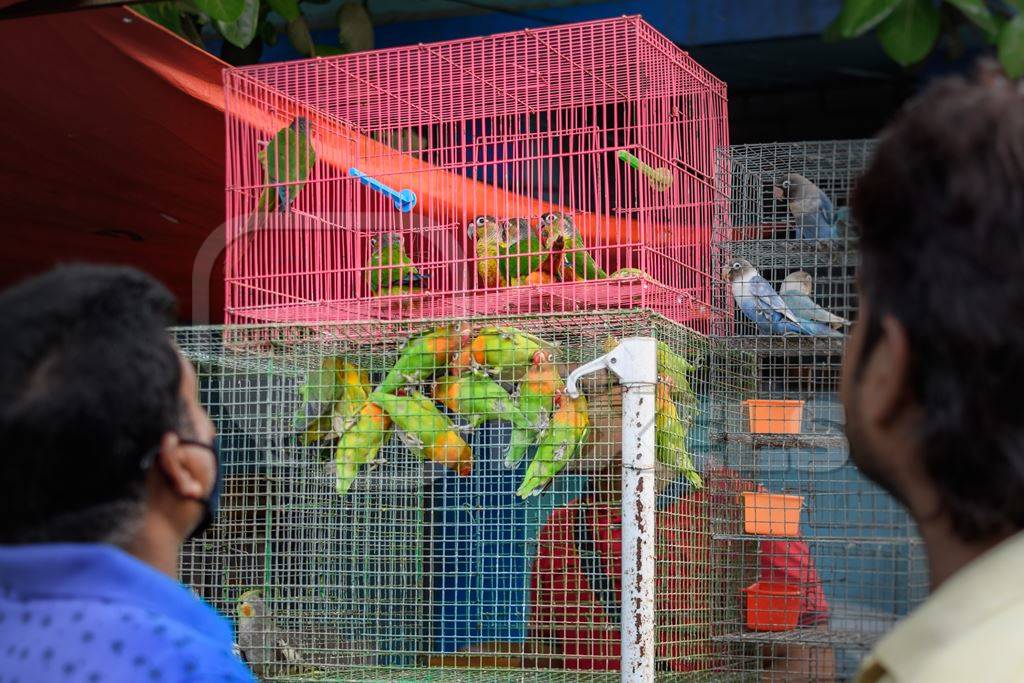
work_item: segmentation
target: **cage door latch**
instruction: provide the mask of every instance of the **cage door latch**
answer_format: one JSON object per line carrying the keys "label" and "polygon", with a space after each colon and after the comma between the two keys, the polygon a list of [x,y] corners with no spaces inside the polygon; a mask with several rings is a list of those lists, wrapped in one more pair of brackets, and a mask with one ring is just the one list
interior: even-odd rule
{"label": "cage door latch", "polygon": [[578,367],[569,374],[566,380],[566,392],[573,398],[578,398],[580,394],[578,382],[581,378],[600,370],[607,370],[616,376],[621,384],[625,386],[649,384],[654,385],[657,381],[657,351],[656,340],[651,337],[631,337],[621,340],[615,348],[607,353]]}

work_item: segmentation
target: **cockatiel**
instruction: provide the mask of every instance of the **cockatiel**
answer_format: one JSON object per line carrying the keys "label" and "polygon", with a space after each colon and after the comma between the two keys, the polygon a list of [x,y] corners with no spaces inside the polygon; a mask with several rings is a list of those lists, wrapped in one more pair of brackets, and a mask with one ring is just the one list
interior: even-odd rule
{"label": "cockatiel", "polygon": [[535,454],[516,493],[521,498],[539,494],[576,454],[586,438],[589,426],[589,417],[586,397],[582,396],[574,399],[564,392],[557,394],[554,400],[555,409],[547,429],[541,434]]}
{"label": "cockatiel", "polygon": [[403,390],[393,394],[375,393],[369,399],[384,409],[398,430],[399,437],[415,456],[441,464],[464,476],[471,474],[473,460],[470,448],[462,438],[457,427],[439,410],[431,399],[414,390]]}
{"label": "cockatiel", "polygon": [[419,293],[429,276],[420,272],[405,251],[401,235],[392,231],[370,239],[371,252],[366,267],[366,282],[371,295],[390,295],[403,293]]}
{"label": "cockatiel", "polygon": [[607,274],[596,262],[588,250],[571,217],[563,213],[547,213],[541,217],[541,233],[544,246],[551,251],[562,251],[567,264],[577,279],[590,281],[607,278]]}
{"label": "cockatiel", "polygon": [[464,324],[454,325],[446,325],[421,336],[410,339],[402,348],[398,359],[374,393],[390,393],[407,384],[419,384],[432,377],[447,366],[449,358],[453,357],[470,342],[472,335],[471,327]]}
{"label": "cockatiel", "polygon": [[264,600],[262,592],[258,589],[244,592],[239,596],[237,609],[238,617],[237,640],[241,655],[256,676],[263,678],[277,675],[298,673],[306,666],[299,651],[287,641],[287,635],[280,630]]}

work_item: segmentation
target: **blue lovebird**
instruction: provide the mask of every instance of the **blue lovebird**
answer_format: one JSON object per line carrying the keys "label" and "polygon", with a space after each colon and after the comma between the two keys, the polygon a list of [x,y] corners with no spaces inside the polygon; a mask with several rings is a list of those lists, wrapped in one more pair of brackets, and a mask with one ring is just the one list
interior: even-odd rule
{"label": "blue lovebird", "polygon": [[733,297],[738,307],[745,317],[754,322],[760,334],[823,336],[837,337],[843,335],[827,325],[812,321],[800,320],[766,279],[745,259],[735,259],[723,268],[722,276],[731,283]]}
{"label": "blue lovebird", "polygon": [[820,323],[836,329],[849,325],[849,321],[842,317],[825,310],[812,299],[813,287],[813,281],[810,274],[802,270],[790,273],[784,280],[779,288],[780,296],[800,320]]}
{"label": "blue lovebird", "polygon": [[837,224],[837,216],[832,202],[826,194],[805,177],[797,173],[786,173],[774,187],[774,194],[777,199],[785,201],[788,209],[796,223],[796,236],[800,239],[834,239],[840,236]]}

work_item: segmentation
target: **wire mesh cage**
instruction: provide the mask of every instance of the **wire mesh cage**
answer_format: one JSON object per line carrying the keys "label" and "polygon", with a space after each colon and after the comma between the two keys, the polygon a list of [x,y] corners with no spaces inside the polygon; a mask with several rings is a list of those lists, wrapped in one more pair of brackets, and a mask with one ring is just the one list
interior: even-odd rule
{"label": "wire mesh cage", "polygon": [[865,140],[733,146],[720,154],[718,183],[724,199],[713,238],[718,284],[714,297],[725,312],[716,330],[712,384],[721,390],[719,432],[712,435],[728,467],[756,486],[742,493],[720,516],[715,534],[721,571],[738,582],[728,587],[736,609],[725,616],[729,633],[721,639],[732,644],[730,670],[753,672],[772,667],[812,672],[815,680],[848,679],[875,640],[928,593],[923,548],[910,518],[890,496],[861,476],[849,459],[838,392],[845,328],[857,315],[855,272],[858,261],[856,231],[847,212],[855,180],[867,166],[875,143]]}
{"label": "wire mesh cage", "polygon": [[366,322],[311,328],[283,325],[176,329],[176,342],[198,369],[201,398],[220,431],[224,484],[220,523],[185,550],[181,577],[206,599],[235,618],[240,650],[263,680],[617,680],[620,659],[621,555],[622,390],[606,372],[582,380],[583,399],[571,399],[561,384],[569,371],[633,335],[658,339],[656,447],[655,656],[659,677],[722,670],[729,651],[722,614],[728,607],[713,554],[713,511],[735,496],[717,488],[711,445],[710,341],[707,337],[647,310],[440,321]]}
{"label": "wire mesh cage", "polygon": [[711,292],[708,249],[714,201],[715,149],[727,143],[725,86],[637,16],[345,56],[226,70],[225,80],[228,140],[226,296],[229,323],[296,322],[503,315],[646,307],[706,331]]}

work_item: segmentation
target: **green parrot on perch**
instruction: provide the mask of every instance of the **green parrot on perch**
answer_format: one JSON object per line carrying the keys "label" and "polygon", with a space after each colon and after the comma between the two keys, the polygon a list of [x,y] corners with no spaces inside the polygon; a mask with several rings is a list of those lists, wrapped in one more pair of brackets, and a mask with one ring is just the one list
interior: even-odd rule
{"label": "green parrot on perch", "polygon": [[366,267],[366,283],[371,294],[375,296],[391,295],[401,293],[419,293],[429,276],[420,272],[405,251],[401,235],[390,231],[370,240],[371,251]]}
{"label": "green parrot on perch", "polygon": [[277,132],[257,154],[263,173],[265,187],[258,200],[254,217],[274,211],[284,212],[292,205],[305,186],[316,160],[316,154],[311,141],[309,120],[299,115],[286,127]]}
{"label": "green parrot on perch", "polygon": [[571,217],[563,213],[556,212],[546,214],[541,217],[541,231],[545,247],[550,251],[562,250],[568,265],[578,279],[589,281],[607,278],[607,274],[596,262],[589,252]]}
{"label": "green parrot on perch", "polygon": [[530,275],[542,268],[550,253],[531,227],[529,220],[521,218],[507,220],[504,227],[505,241],[499,248],[498,269],[503,280],[511,286],[523,284]]}
{"label": "green parrot on perch", "polygon": [[586,438],[589,427],[589,418],[587,401],[584,396],[574,399],[564,392],[558,394],[554,400],[555,409],[547,429],[542,433],[534,456],[516,493],[520,498],[524,499],[531,495],[538,495],[566,465],[576,454]]}

